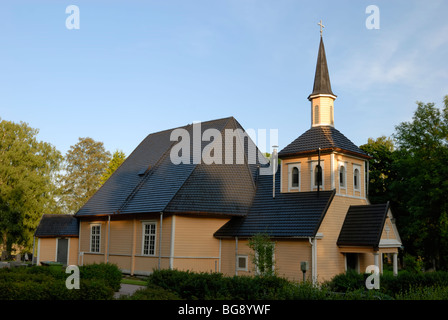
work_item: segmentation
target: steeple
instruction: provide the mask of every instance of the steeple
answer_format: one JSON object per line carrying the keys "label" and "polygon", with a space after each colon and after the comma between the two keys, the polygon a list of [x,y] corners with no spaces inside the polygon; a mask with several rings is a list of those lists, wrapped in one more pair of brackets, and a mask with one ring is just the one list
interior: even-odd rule
{"label": "steeple", "polygon": [[327,63],[324,45],[322,36],[321,35],[316,68],[314,82],[313,91],[308,98],[309,99],[314,96],[320,94],[327,94],[332,95],[336,97],[332,91],[331,86]]}
{"label": "steeple", "polygon": [[311,123],[312,127],[317,126],[334,126],[334,101],[337,96],[332,92],[326,57],[322,34],[322,21],[317,25],[320,25],[321,29],[320,43],[319,48],[314,81],[313,92],[307,97],[311,102]]}

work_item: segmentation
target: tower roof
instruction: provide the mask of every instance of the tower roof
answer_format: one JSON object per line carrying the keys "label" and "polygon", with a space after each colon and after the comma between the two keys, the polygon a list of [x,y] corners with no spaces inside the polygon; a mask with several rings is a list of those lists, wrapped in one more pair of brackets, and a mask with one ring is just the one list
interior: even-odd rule
{"label": "tower roof", "polygon": [[313,96],[321,94],[327,94],[331,95],[336,96],[332,91],[331,86],[327,63],[324,45],[322,37],[321,36],[320,42],[317,61],[315,75],[313,90],[308,99]]}
{"label": "tower roof", "polygon": [[338,151],[354,155],[360,157],[368,159],[369,157],[364,151],[359,148],[339,131],[333,127],[329,126],[316,126],[308,130],[288,145],[278,153],[279,158],[301,155],[308,153],[315,153],[318,148],[320,148],[324,151]]}

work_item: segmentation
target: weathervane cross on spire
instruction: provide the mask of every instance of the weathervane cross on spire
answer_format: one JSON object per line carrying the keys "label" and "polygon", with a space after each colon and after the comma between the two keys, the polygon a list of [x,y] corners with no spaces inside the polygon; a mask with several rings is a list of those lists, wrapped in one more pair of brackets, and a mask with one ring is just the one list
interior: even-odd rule
{"label": "weathervane cross on spire", "polygon": [[320,26],[320,34],[322,38],[322,36],[323,28],[326,27],[322,24],[322,20],[319,20],[321,21],[317,24]]}

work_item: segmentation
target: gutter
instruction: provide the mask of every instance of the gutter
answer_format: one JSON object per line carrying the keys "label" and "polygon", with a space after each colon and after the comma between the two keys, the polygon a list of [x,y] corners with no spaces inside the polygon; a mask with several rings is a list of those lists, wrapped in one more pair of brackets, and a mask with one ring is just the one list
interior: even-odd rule
{"label": "gutter", "polygon": [[110,246],[110,225],[111,221],[110,219],[111,215],[109,213],[108,218],[108,231],[107,248],[107,253],[106,262],[109,263]]}
{"label": "gutter", "polygon": [[311,263],[312,269],[311,267],[312,277],[312,282],[315,287],[317,284],[317,244],[316,240],[324,238],[322,233],[318,233],[313,237],[308,237],[309,242],[311,246]]}
{"label": "gutter", "polygon": [[161,270],[161,253],[162,235],[162,230],[163,216],[163,212],[164,211],[160,212],[160,223],[159,240],[159,245],[158,266],[158,270]]}

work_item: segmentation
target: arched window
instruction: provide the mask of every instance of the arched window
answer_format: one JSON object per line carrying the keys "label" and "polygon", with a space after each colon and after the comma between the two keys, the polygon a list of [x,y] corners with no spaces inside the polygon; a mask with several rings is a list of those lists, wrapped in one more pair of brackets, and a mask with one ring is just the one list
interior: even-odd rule
{"label": "arched window", "polygon": [[345,167],[346,166],[342,165],[340,167],[339,173],[339,177],[340,187],[345,187]]}
{"label": "arched window", "polygon": [[319,124],[319,107],[320,106],[316,105],[314,107],[314,124]]}
{"label": "arched window", "polygon": [[297,167],[293,167],[292,171],[291,182],[291,187],[294,188],[298,188],[299,186],[299,171]]}
{"label": "arched window", "polygon": [[354,171],[354,188],[355,190],[359,190],[360,188],[360,174],[359,169],[356,168]]}
{"label": "arched window", "polygon": [[322,186],[322,167],[320,165],[316,165],[315,167],[314,174],[314,183],[316,187],[318,186]]}

